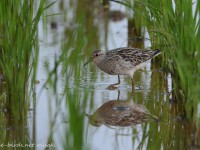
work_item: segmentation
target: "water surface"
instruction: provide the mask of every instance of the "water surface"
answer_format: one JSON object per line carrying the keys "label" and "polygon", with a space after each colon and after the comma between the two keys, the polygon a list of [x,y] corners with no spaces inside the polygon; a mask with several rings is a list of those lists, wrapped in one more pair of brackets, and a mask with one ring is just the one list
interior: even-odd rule
{"label": "water surface", "polygon": [[[164,71],[161,66],[161,58],[148,62],[145,68],[134,73],[135,89],[132,95],[131,79],[126,76],[121,76],[121,83],[119,88],[115,90],[107,90],[106,87],[113,83],[117,82],[117,76],[111,76],[99,70],[93,63],[89,63],[84,68],[84,63],[90,58],[94,49],[103,49],[108,50],[120,47],[137,47],[147,49],[152,46],[148,34],[144,26],[139,32],[135,28],[135,19],[132,11],[119,4],[113,2],[103,5],[95,1],[90,2],[90,6],[86,1],[58,1],[46,12],[49,14],[61,13],[63,14],[51,16],[47,18],[47,28],[41,20],[39,27],[39,31],[40,49],[38,67],[36,97],[37,102],[36,109],[36,120],[34,125],[33,114],[33,110],[29,112],[28,126],[24,132],[28,132],[29,137],[24,138],[28,141],[46,145],[47,143],[54,144],[58,150],[65,149],[82,149],[89,149],[102,150],[107,149],[111,150],[152,149],[197,149],[200,147],[199,142],[199,127],[196,122],[188,120],[183,103],[179,102],[174,98],[171,74]],[[45,84],[51,70],[54,69],[56,62],[64,51],[64,57],[56,69],[57,74],[51,77],[52,83]],[[122,118],[126,121],[131,118],[128,114],[138,114],[140,118],[135,118],[126,125],[115,123]],[[5,131],[10,132],[10,124],[4,123],[1,128],[2,132]],[[112,102],[117,103],[115,106],[104,106]],[[100,113],[98,113],[101,107],[107,107]],[[45,148],[37,146],[37,150]],[[94,116],[92,122],[90,115]]]}

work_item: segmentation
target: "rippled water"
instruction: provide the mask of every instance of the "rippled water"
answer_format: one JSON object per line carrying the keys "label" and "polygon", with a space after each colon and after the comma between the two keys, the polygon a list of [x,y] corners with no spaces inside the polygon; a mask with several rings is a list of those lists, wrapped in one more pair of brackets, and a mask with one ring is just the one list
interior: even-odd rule
{"label": "rippled water", "polygon": [[[165,107],[169,107],[168,102],[170,95],[168,92],[171,91],[171,77],[166,75],[160,70],[161,66],[152,66],[150,61],[144,69],[136,72],[134,76],[135,84],[135,89],[133,97],[131,94],[131,82],[129,78],[125,76],[121,76],[121,84],[118,90],[111,91],[106,89],[106,87],[113,83],[117,82],[117,76],[111,76],[104,73],[97,69],[93,63],[88,64],[84,69],[83,65],[86,59],[80,59],[81,63],[79,67],[83,75],[78,78],[72,76],[69,81],[68,86],[69,90],[73,90],[76,89],[79,94],[77,98],[82,102],[83,98],[81,95],[88,93],[87,103],[84,110],[86,114],[92,115],[100,106],[112,100],[117,100],[119,95],[119,99],[124,102],[129,101],[146,108],[150,113],[157,116],[162,119],[164,119],[162,113],[167,113],[166,111],[162,112],[161,110],[166,109]],[[141,140],[145,137],[151,141],[154,137],[149,137],[145,135],[144,130],[149,130],[150,126],[161,129],[162,121],[160,123],[143,121],[146,124],[140,124],[141,122],[137,124],[124,127],[117,126],[117,127],[104,124],[98,127],[91,125],[88,117],[85,115],[84,119],[85,121],[84,142],[92,149],[135,149],[140,145]],[[40,58],[38,77],[40,83],[38,86],[39,90],[45,81],[45,70],[43,64],[43,60],[46,59],[53,65],[53,60],[55,56],[59,55],[60,47],[64,30],[66,30],[64,26],[67,26],[67,22],[63,21],[61,16],[53,17],[60,20],[55,21],[57,25],[57,29],[51,29],[49,24],[47,30],[47,34],[45,37],[41,23],[40,30],[40,39],[43,39],[41,43]],[[108,21],[106,28],[102,24],[98,24],[100,46],[94,48],[111,49],[119,47],[128,46],[128,22],[127,18],[124,18],[118,22]],[[46,143],[46,140],[48,136],[49,127],[48,97],[45,90],[38,100],[37,111],[37,126],[38,124],[37,132],[38,142]],[[66,108],[60,108],[62,106],[57,106],[61,109],[60,113],[57,120],[59,125],[57,133],[54,138],[59,140],[61,132],[59,128],[64,129],[68,120]],[[125,8],[112,2],[109,9],[114,10],[118,10],[125,13]],[[63,78],[61,76],[58,92],[62,93],[62,82],[68,82]],[[144,42],[144,47],[149,47],[150,43],[147,39]],[[94,49],[88,49],[88,53],[85,55],[90,55]],[[86,57],[84,54],[78,54],[82,57]],[[60,139],[56,145],[60,145]],[[55,5],[55,10],[59,11]],[[99,18],[99,22],[104,18]],[[145,143],[143,148],[147,147]],[[66,117],[64,119],[62,115]],[[88,58],[91,56],[86,56]]]}
{"label": "rippled water", "polygon": [[[48,17],[47,28],[43,28],[44,25],[42,20],[39,25],[39,31],[40,49],[37,78],[38,81],[36,93],[37,97],[36,116],[36,143],[44,144],[48,143],[51,132],[53,136],[53,142],[56,146],[56,149],[66,149],[66,143],[70,142],[67,135],[71,133],[74,128],[82,139],[85,149],[107,150],[156,149],[186,149],[193,146],[198,147],[198,138],[199,132],[197,124],[187,120],[183,104],[174,100],[172,82],[172,78],[170,74],[163,71],[160,60],[149,62],[144,69],[136,71],[134,75],[135,87],[133,96],[130,77],[121,76],[121,83],[119,88],[115,90],[107,90],[106,87],[113,83],[117,82],[117,76],[112,76],[100,71],[92,62],[84,67],[84,64],[89,58],[94,49],[113,49],[119,47],[132,46],[136,45],[141,48],[147,48],[151,46],[150,40],[139,40],[139,44],[127,39],[137,35],[130,35],[130,24],[131,20],[129,14],[133,11],[127,10],[124,6],[111,2],[109,8],[112,13],[108,15],[103,9],[98,2],[91,2],[91,8],[88,4],[78,1],[77,2],[71,1],[58,1],[46,13],[53,14],[62,12],[62,14]],[[48,72],[44,62],[48,62],[49,68],[53,68],[55,64],[55,59],[59,58],[62,49],[78,26],[83,26],[84,34],[87,38],[84,37],[77,40],[67,51],[67,57],[66,61],[71,61],[67,65],[63,73],[61,73],[64,63],[58,67],[58,78],[55,86],[56,92],[52,90],[52,86],[48,85],[41,91],[48,77]],[[79,40],[85,41],[81,49],[80,53],[73,55],[73,48],[79,46]],[[81,18],[83,11],[87,17],[83,24],[78,24],[77,20]],[[30,116],[28,128],[31,136],[33,134],[31,129],[33,120]],[[77,127],[72,128],[71,119],[75,119],[74,122],[77,123]],[[77,101],[75,108],[71,107],[71,101]],[[117,11],[118,18],[113,18],[113,11]],[[149,38],[147,32],[144,32],[145,38]],[[79,112],[83,117],[78,119]],[[40,146],[36,149],[43,149]],[[63,92],[68,94],[63,96]],[[112,18],[106,18],[107,15]],[[122,124],[127,121],[126,125]],[[111,105],[111,102],[116,103]]]}
{"label": "rippled water", "polygon": [[[117,82],[117,76],[111,76],[101,71],[91,62],[85,67],[82,66],[87,60],[94,49],[110,49],[127,46],[133,46],[136,44],[131,45],[127,39],[129,38],[128,31],[130,27],[127,17],[115,22],[102,18],[103,12],[94,13],[97,11],[102,11],[97,4],[95,9],[90,11],[95,16],[93,21],[98,31],[93,38],[97,38],[98,44],[94,44],[92,40],[87,42],[89,49],[84,49],[83,53],[77,54],[78,60],[74,59],[74,70],[80,70],[80,76],[72,75],[68,81],[65,77],[60,76],[58,85],[58,93],[62,91],[65,87],[66,82],[68,82],[68,91],[76,94],[71,97],[67,97],[67,99],[71,98],[80,102],[79,108],[84,115],[83,135],[84,145],[90,149],[96,149],[100,150],[107,149],[116,149],[120,150],[129,149],[183,149],[185,144],[190,143],[185,141],[185,135],[184,108],[181,104],[173,103],[172,86],[171,74],[163,72],[159,62],[153,63],[149,62],[144,69],[138,71],[134,74],[135,86],[134,95],[131,94],[131,82],[129,78],[125,76],[121,76],[121,84],[118,90],[107,90],[106,87],[111,84]],[[75,7],[69,9],[64,2],[63,9],[67,15],[56,16],[48,19],[49,22],[54,21],[57,25],[57,29],[51,29],[49,24],[45,35],[41,24],[40,28],[41,32],[40,34],[41,44],[39,69],[38,76],[38,80],[41,81],[38,90],[42,86],[46,78],[45,71],[43,64],[43,59],[48,59],[50,65],[53,65],[53,59],[60,54],[61,45],[63,40],[68,39],[67,30],[72,30],[76,24],[73,24],[74,11]],[[58,149],[62,149],[62,145],[65,139],[65,135],[63,131],[69,130],[68,126],[70,119],[70,115],[67,107],[63,107],[66,102],[61,100],[60,105],[55,105],[54,98],[48,98],[48,94],[45,90],[38,100],[37,111],[37,142],[46,143],[49,135],[49,116],[59,111],[56,121],[56,129],[54,126],[54,139]],[[125,102],[131,102],[149,112],[149,114],[158,117],[159,121],[152,121],[144,120],[140,122],[138,118],[136,119],[139,123],[134,123],[134,117],[131,124],[124,127],[114,123],[108,124],[108,116],[112,116],[116,118],[109,110],[120,113],[124,116],[136,111],[129,107],[125,107],[121,110],[116,110],[111,106],[102,111],[105,115],[94,113],[106,104],[112,101],[119,101]],[[126,14],[126,10],[124,6],[119,5],[115,3],[110,3],[110,11],[117,10]],[[146,48],[151,46],[150,40],[144,40],[144,43],[140,44],[141,48]],[[60,11],[58,7],[59,3],[57,3],[50,12],[54,13]],[[86,32],[95,32],[92,28]],[[145,37],[148,38],[148,33],[145,32]],[[72,71],[68,68],[66,74]],[[92,121],[88,115],[93,115]],[[49,111],[49,105],[51,105],[51,113]],[[141,116],[142,112],[135,113]],[[79,124],[80,120],[75,121]],[[98,125],[99,119],[101,123]],[[113,118],[110,118],[112,123]],[[92,20],[86,20],[86,22]],[[130,119],[129,115],[127,118]],[[89,35],[90,33],[85,33]]]}

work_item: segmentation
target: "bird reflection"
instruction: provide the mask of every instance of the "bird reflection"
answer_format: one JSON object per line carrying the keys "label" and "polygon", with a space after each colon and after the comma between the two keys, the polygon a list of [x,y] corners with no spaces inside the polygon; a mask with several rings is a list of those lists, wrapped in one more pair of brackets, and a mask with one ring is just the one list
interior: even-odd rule
{"label": "bird reflection", "polygon": [[158,117],[154,116],[147,110],[145,106],[138,104],[134,103],[133,101],[115,100],[111,100],[105,103],[96,110],[93,115],[88,115],[89,120],[90,124],[97,127],[98,126],[104,125],[109,126],[118,126],[125,127],[143,123],[143,122],[152,121],[158,122]]}
{"label": "bird reflection", "polygon": [[106,8],[108,7],[100,7],[98,15],[99,15],[99,18],[104,20],[108,19],[114,22],[118,22],[121,21],[126,18],[126,17],[125,13],[119,10],[110,10]]}
{"label": "bird reflection", "polygon": [[108,18],[114,22],[117,22],[122,20],[126,17],[124,13],[120,11],[116,10],[114,11],[109,11],[108,14]]}

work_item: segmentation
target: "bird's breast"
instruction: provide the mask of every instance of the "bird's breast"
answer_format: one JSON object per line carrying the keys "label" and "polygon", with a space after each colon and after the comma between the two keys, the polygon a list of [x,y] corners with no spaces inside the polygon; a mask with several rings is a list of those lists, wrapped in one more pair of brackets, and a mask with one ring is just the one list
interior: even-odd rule
{"label": "bird's breast", "polygon": [[[126,62],[125,63],[120,61],[103,61],[101,62],[100,62],[96,64],[98,67],[98,68],[107,73],[111,75],[130,75],[130,72],[132,72],[131,65],[130,63]],[[132,73],[131,74],[132,76]]]}

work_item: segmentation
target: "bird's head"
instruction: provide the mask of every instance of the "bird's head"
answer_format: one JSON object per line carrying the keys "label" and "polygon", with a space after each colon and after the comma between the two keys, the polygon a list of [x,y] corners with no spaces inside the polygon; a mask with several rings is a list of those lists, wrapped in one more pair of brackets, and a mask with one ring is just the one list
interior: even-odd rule
{"label": "bird's head", "polygon": [[102,125],[103,123],[101,119],[101,117],[100,119],[97,115],[99,114],[95,113],[92,115],[90,115],[86,114],[86,115],[89,119],[89,123],[93,126],[98,127]]}
{"label": "bird's head", "polygon": [[100,50],[95,50],[92,55],[92,59],[94,63],[98,63],[100,61],[105,57],[106,51]]}

